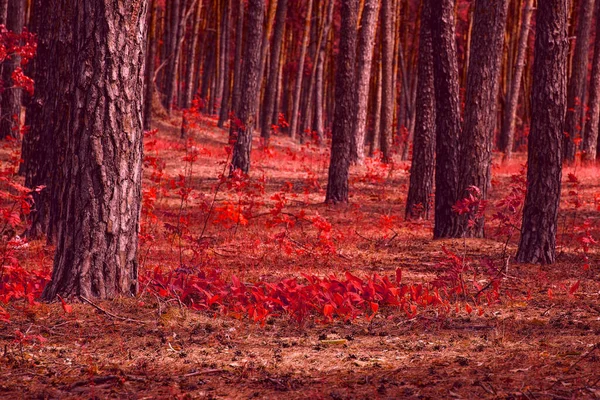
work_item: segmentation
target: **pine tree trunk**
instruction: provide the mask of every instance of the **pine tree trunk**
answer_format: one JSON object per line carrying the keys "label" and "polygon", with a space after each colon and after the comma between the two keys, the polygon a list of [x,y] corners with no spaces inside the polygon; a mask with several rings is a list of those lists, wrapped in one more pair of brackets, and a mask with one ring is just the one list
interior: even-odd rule
{"label": "pine tree trunk", "polygon": [[331,152],[326,199],[326,203],[347,203],[349,196],[348,192],[351,143],[353,134],[356,108],[356,63],[357,26],[358,14],[358,0],[344,0],[341,6],[341,21],[339,51],[338,55],[335,88],[335,106],[333,123]]}
{"label": "pine tree trunk", "polygon": [[228,116],[230,104],[231,92],[231,74],[230,61],[231,31],[230,26],[231,22],[232,6],[231,0],[227,0],[226,17],[223,29],[223,34],[227,36],[225,41],[224,76],[224,87],[223,96],[220,107],[219,114],[218,127],[223,129]]}
{"label": "pine tree trunk", "polygon": [[164,4],[169,11],[170,19],[164,23],[169,25],[168,35],[167,39],[169,52],[165,55],[168,58],[166,70],[165,85],[166,83],[164,105],[169,116],[171,115],[173,107],[173,98],[177,76],[177,68],[179,61],[179,50],[177,46],[179,34],[181,3],[187,0],[172,0]]}
{"label": "pine tree trunk", "polygon": [[430,206],[430,200],[433,188],[435,157],[435,103],[432,42],[430,22],[431,18],[430,2],[426,1],[422,4],[419,51],[416,108],[416,120],[409,188],[405,215],[407,219],[416,218],[429,218]]}
{"label": "pine tree trunk", "polygon": [[278,74],[281,52],[285,29],[285,25],[287,13],[287,6],[288,0],[278,0],[277,5],[274,30],[272,41],[271,52],[269,66],[269,71],[262,110],[262,121],[261,136],[264,141],[264,145],[268,147],[270,139],[272,126],[272,116],[274,112],[276,99],[278,92],[277,88],[278,80]]}
{"label": "pine tree trunk", "polygon": [[194,96],[193,90],[194,88],[194,79],[197,49],[198,45],[200,28],[200,21],[202,10],[202,1],[198,1],[198,4],[196,5],[191,38],[188,48],[188,52],[185,85],[183,97],[183,108],[187,109],[191,107]]}
{"label": "pine tree trunk", "polygon": [[247,174],[250,167],[250,156],[252,145],[252,137],[255,124],[255,103],[260,86],[259,78],[260,70],[260,48],[262,43],[264,12],[264,0],[248,0],[248,17],[246,33],[246,45],[244,53],[244,73],[241,82],[242,92],[239,105],[235,113],[237,118],[231,128],[232,133],[231,137],[235,142],[232,159],[231,173],[238,169]]}
{"label": "pine tree trunk", "polygon": [[318,50],[316,69],[315,96],[315,107],[314,130],[316,130],[318,143],[320,145],[325,141],[324,110],[325,105],[324,98],[325,89],[324,80],[324,74],[326,58],[326,55],[333,18],[333,13],[335,5],[335,0],[330,0],[329,3],[325,20],[323,38],[320,48]]}
{"label": "pine tree trunk", "polygon": [[[59,51],[47,59],[51,69],[58,70],[56,83],[39,81],[44,91],[53,86],[58,91],[42,94],[41,99],[47,100],[44,114],[52,113],[54,118],[43,121],[57,136],[53,138],[58,150],[54,160],[52,194],[52,205],[57,221],[57,245],[52,278],[43,292],[43,299],[52,300],[58,295],[65,297],[82,296],[89,298],[113,298],[120,295],[136,295],[138,287],[138,268],[137,251],[141,197],[144,77],[147,0],[133,2],[126,6],[119,0],[64,0],[45,10],[50,14],[48,21],[59,21],[57,30],[43,29]],[[37,116],[34,127],[42,127],[42,121]]]}
{"label": "pine tree trunk", "polygon": [[311,24],[313,0],[308,0],[307,13],[305,20],[305,22],[300,57],[298,61],[297,79],[296,80],[293,98],[293,105],[290,126],[290,135],[292,138],[296,138],[298,133],[300,103],[304,72],[304,65],[308,46]]}
{"label": "pine tree trunk", "polygon": [[359,36],[357,60],[357,109],[355,131],[353,137],[351,153],[352,161],[359,163],[363,163],[365,156],[364,146],[365,142],[367,122],[367,114],[372,65],[376,31],[380,5],[380,0],[366,0],[361,19],[361,27]]}
{"label": "pine tree trunk", "polygon": [[567,0],[546,0],[538,3],[536,22],[535,58],[533,69],[534,73],[532,100],[532,113],[531,128],[528,138],[528,157],[527,190],[524,209],[520,243],[516,258],[518,262],[550,264],[555,261],[556,236],[560,198],[562,169],[561,160],[567,96],[567,65],[569,48],[567,26]]}
{"label": "pine tree trunk", "polygon": [[376,80],[375,98],[373,114],[373,131],[369,148],[369,157],[374,157],[379,150],[380,146],[380,134],[382,102],[382,72],[383,74],[382,66],[380,58],[376,65],[377,71]]}
{"label": "pine tree trunk", "polygon": [[238,14],[236,32],[236,51],[234,63],[235,66],[234,71],[234,88],[232,96],[232,112],[237,115],[233,116],[238,118],[237,114],[241,95],[242,85],[241,87],[242,75],[242,67],[245,61],[243,58],[243,47],[244,25],[244,10],[245,12],[244,4],[245,4],[244,0],[238,0]]}
{"label": "pine tree trunk", "polygon": [[595,45],[590,86],[590,95],[588,104],[589,108],[589,119],[587,123],[584,137],[583,146],[582,161],[588,164],[596,160],[598,153],[598,135],[600,120],[600,17],[600,1],[597,1],[596,6],[597,11],[596,30],[596,38]]}
{"label": "pine tree trunk", "polygon": [[156,27],[157,23],[157,0],[152,0],[150,7],[150,25],[147,42],[148,50],[148,54],[146,66],[145,100],[144,107],[144,130],[151,130],[152,112],[152,102],[155,89],[155,60],[158,40]]}
{"label": "pine tree trunk", "polygon": [[393,7],[392,0],[382,0],[381,13],[382,55],[382,99],[380,135],[382,158],[383,162],[391,162],[391,157],[394,113],[395,93],[393,82],[393,66],[394,44]]}
{"label": "pine tree trunk", "polygon": [[[474,187],[478,188],[484,201],[488,199],[488,191],[491,180],[492,149],[496,124],[498,98],[500,74],[508,4],[508,0],[477,0],[475,4],[470,64],[468,68],[466,99],[464,117],[464,126],[461,140],[460,177],[459,198],[466,198],[469,194],[469,188]],[[461,233],[474,237],[484,237],[484,216],[478,217],[465,214]],[[468,229],[468,218],[474,218],[474,226]]]}
{"label": "pine tree trunk", "polygon": [[459,168],[458,164],[459,146],[459,137],[461,130],[458,63],[456,53],[454,0],[430,0],[431,4],[431,21],[434,62],[434,81],[436,104],[436,130],[435,207],[434,238],[458,237],[460,229],[458,215],[453,211],[453,207],[458,199],[458,190]]}
{"label": "pine tree trunk", "polygon": [[[4,139],[8,137],[20,138],[20,121],[21,107],[22,89],[14,87],[10,88],[13,84],[11,75],[21,64],[21,58],[18,54],[14,53],[2,63],[2,78],[5,87],[9,87],[9,89],[3,91],[1,95],[0,134],[0,139]],[[11,0],[8,5],[7,12],[7,19],[6,28],[10,31],[20,35],[23,29],[25,11],[25,0]]]}
{"label": "pine tree trunk", "polygon": [[515,126],[519,95],[521,89],[524,69],[526,60],[531,17],[533,12],[533,0],[526,0],[525,7],[523,13],[519,36],[516,62],[514,71],[509,88],[507,98],[507,102],[502,125],[501,140],[501,149],[504,154],[504,159],[511,159],[514,143]]}
{"label": "pine tree trunk", "polygon": [[260,68],[259,77],[259,91],[256,102],[256,114],[258,119],[257,126],[262,126],[262,108],[264,104],[260,101],[263,97],[262,93],[263,83],[266,85],[265,80],[265,75],[267,59],[269,52],[269,42],[271,38],[276,14],[278,0],[270,0],[266,17],[266,25],[261,48]]}
{"label": "pine tree trunk", "polygon": [[7,23],[8,4],[8,0],[0,0],[0,25],[6,25]]}
{"label": "pine tree trunk", "polygon": [[563,155],[564,161],[570,163],[574,162],[577,149],[577,144],[582,135],[581,116],[584,109],[585,86],[587,81],[588,62],[589,58],[588,53],[592,20],[594,9],[594,0],[581,0],[579,11],[579,20],[577,28],[577,36],[573,58],[571,75],[568,90],[567,111],[565,123],[565,131],[563,147]]}

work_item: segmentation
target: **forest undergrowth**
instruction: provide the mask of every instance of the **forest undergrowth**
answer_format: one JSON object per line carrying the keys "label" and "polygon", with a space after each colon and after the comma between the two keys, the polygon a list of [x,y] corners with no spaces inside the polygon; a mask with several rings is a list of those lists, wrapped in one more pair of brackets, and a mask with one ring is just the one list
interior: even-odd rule
{"label": "forest undergrowth", "polygon": [[240,398],[282,395],[293,398],[416,397],[600,398],[600,331],[599,236],[600,191],[597,167],[568,167],[564,172],[558,240],[558,263],[546,267],[512,263],[517,246],[525,189],[524,157],[504,165],[495,157],[490,201],[480,201],[476,190],[455,205],[455,211],[472,219],[485,214],[487,239],[432,240],[432,220],[403,218],[408,184],[409,162],[396,161],[386,165],[373,158],[352,169],[349,205],[324,205],[329,152],[311,141],[299,146],[283,135],[275,135],[266,149],[256,140],[251,175],[229,174],[230,146],[214,118],[187,114],[184,140],[177,120],[158,123],[159,129],[146,133],[140,256],[140,292],[137,298],[98,303],[86,298],[62,299],[56,304],[39,303],[41,292],[50,275],[53,249],[43,241],[27,241],[27,218],[33,207],[30,190],[20,185],[18,145],[9,142],[2,151],[0,313],[1,373],[6,377],[0,385],[0,396],[54,398],[109,397]]}

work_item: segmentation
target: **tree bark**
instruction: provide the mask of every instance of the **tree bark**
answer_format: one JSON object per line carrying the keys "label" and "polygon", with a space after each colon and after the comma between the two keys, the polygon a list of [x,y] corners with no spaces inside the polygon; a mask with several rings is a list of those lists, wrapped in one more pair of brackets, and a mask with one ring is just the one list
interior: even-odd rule
{"label": "tree bark", "polygon": [[550,264],[555,261],[556,253],[555,249],[561,186],[562,166],[561,160],[566,107],[567,87],[568,36],[567,27],[568,0],[546,0],[538,3],[536,22],[536,30],[531,129],[528,139],[528,157],[527,190],[524,209],[520,243],[516,258],[518,262]]}
{"label": "tree bark", "polygon": [[594,0],[581,0],[579,11],[579,20],[577,28],[577,36],[572,64],[572,70],[568,88],[567,111],[565,123],[565,131],[563,147],[563,153],[564,161],[570,163],[574,162],[578,145],[577,144],[582,135],[581,116],[584,109],[585,87],[587,81],[589,40],[594,9]]}
{"label": "tree bark", "polygon": [[596,37],[592,69],[590,93],[589,102],[588,101],[590,115],[586,127],[583,144],[582,161],[588,164],[596,160],[598,152],[597,143],[598,145],[598,135],[600,120],[600,16],[600,0],[596,4],[597,13],[596,28]]}
{"label": "tree bark", "polygon": [[231,74],[230,61],[231,31],[230,26],[231,22],[232,6],[231,0],[227,0],[226,18],[222,33],[227,36],[225,42],[226,50],[225,48],[224,69],[224,87],[223,96],[220,107],[219,114],[218,127],[223,129],[228,116],[229,107],[231,95]]}
{"label": "tree bark", "polygon": [[8,0],[0,0],[0,25],[6,25],[7,23],[8,4]]}
{"label": "tree bark", "polygon": [[375,45],[377,22],[381,0],[366,0],[363,10],[361,20],[361,27],[359,36],[357,62],[357,107],[355,131],[353,137],[351,153],[352,161],[359,163],[363,163],[365,156],[364,146],[365,142],[367,121],[367,114],[374,45]]}
{"label": "tree bark", "polygon": [[243,54],[244,21],[245,4],[244,0],[238,0],[238,13],[236,33],[236,51],[234,63],[235,66],[234,71],[234,88],[232,96],[232,106],[231,110],[236,114],[238,108],[241,96],[242,67],[244,63]]}
{"label": "tree bark", "polygon": [[527,46],[529,35],[530,23],[533,10],[533,0],[526,0],[525,7],[523,12],[518,44],[517,56],[513,74],[509,88],[502,126],[501,139],[501,150],[503,151],[505,160],[511,159],[513,150],[516,119],[519,95],[521,88],[528,46]]}
{"label": "tree bark", "polygon": [[435,199],[434,238],[457,237],[460,230],[459,216],[453,211],[453,207],[458,199],[459,171],[458,159],[459,151],[459,137],[461,130],[461,123],[459,89],[459,77],[456,50],[454,0],[431,0],[431,22],[434,63],[434,81],[436,104],[436,136]]}
{"label": "tree bark", "polygon": [[435,157],[435,105],[433,57],[431,30],[431,15],[430,2],[426,1],[422,4],[419,51],[416,108],[416,121],[410,177],[410,181],[405,215],[407,219],[420,218],[428,219],[430,210],[430,200],[433,188]]}
{"label": "tree bark", "polygon": [[157,23],[157,0],[152,0],[150,7],[150,26],[147,43],[148,51],[146,70],[145,98],[144,109],[144,130],[151,130],[152,114],[152,102],[155,89],[155,61],[157,49],[157,44],[158,40],[156,27]]}
{"label": "tree bark", "polygon": [[[464,120],[461,143],[459,197],[464,198],[468,196],[470,187],[475,187],[480,190],[482,202],[488,199],[488,191],[491,180],[491,173],[492,149],[496,124],[496,113],[500,80],[500,75],[508,4],[509,0],[476,0],[473,21],[473,34],[471,44],[471,56],[468,68],[466,101],[465,105]],[[474,237],[484,237],[484,216],[469,215],[465,214],[463,218],[462,234]],[[474,219],[474,224],[469,230],[468,223],[469,218]],[[479,210],[472,210],[477,215]]]}
{"label": "tree bark", "polygon": [[[196,61],[196,57],[199,38],[199,34],[201,22],[200,20],[202,11],[202,1],[199,0],[197,5],[196,5],[191,38],[190,42],[189,42],[185,84],[183,99],[183,108],[190,108],[194,97],[194,78]],[[227,25],[225,25],[224,30],[226,30]]]}
{"label": "tree bark", "polygon": [[313,0],[308,0],[307,13],[305,20],[305,22],[300,57],[298,61],[298,65],[297,76],[293,98],[293,104],[290,127],[290,136],[296,139],[298,127],[301,93],[304,74],[304,65],[308,46],[311,24]]}
{"label": "tree bark", "polygon": [[271,135],[272,123],[272,116],[274,112],[276,99],[278,92],[277,88],[278,80],[278,73],[281,54],[281,50],[284,36],[287,11],[287,6],[288,0],[278,0],[277,5],[274,30],[272,41],[271,52],[269,66],[269,71],[262,110],[262,121],[261,136],[264,142],[264,145],[268,147]]}
{"label": "tree bark", "polygon": [[[5,87],[10,88],[3,91],[1,95],[0,134],[0,139],[4,139],[8,137],[20,138],[20,119],[21,109],[22,89],[13,86],[12,75],[16,68],[20,67],[21,58],[18,54],[14,53],[2,63],[2,77]],[[25,0],[11,0],[8,5],[7,12],[7,19],[6,28],[16,34],[21,34],[23,29],[25,10]]]}
{"label": "tree bark", "polygon": [[247,174],[250,167],[250,156],[252,145],[252,138],[255,122],[255,103],[260,86],[259,78],[260,70],[260,50],[262,42],[264,13],[264,0],[249,0],[248,5],[248,17],[246,33],[246,46],[244,54],[244,73],[241,84],[244,89],[241,95],[239,106],[235,113],[237,118],[233,124],[231,129],[233,134],[231,136],[235,143],[233,150],[231,173],[238,169]]}
{"label": "tree bark", "polygon": [[[58,294],[63,297],[84,296],[90,298],[113,298],[120,295],[136,295],[138,287],[138,268],[137,251],[141,197],[144,78],[147,0],[132,2],[125,5],[119,0],[63,0],[46,9],[49,21],[59,21],[57,30],[44,29],[43,33],[51,35],[49,42],[63,50],[66,58],[60,57],[60,51],[49,58],[48,63],[59,72],[56,84],[40,84],[41,88],[56,87],[56,92],[44,93],[46,113],[52,112],[54,118],[42,122],[59,135],[55,139],[57,150],[53,168],[52,205],[57,214],[57,245],[52,278],[42,294],[45,300],[53,300]],[[40,118],[36,118],[35,127],[42,126]]]}
{"label": "tree bark", "polygon": [[358,9],[358,0],[344,0],[341,5],[341,22],[339,50],[337,64],[335,91],[335,105],[332,135],[331,156],[329,168],[326,203],[348,203],[348,194],[351,141],[354,130],[356,95],[356,53]]}
{"label": "tree bark", "polygon": [[318,145],[321,145],[325,141],[324,109],[325,105],[324,100],[324,93],[325,89],[324,80],[324,72],[326,59],[326,55],[333,18],[333,14],[335,5],[335,0],[330,0],[328,6],[324,27],[323,40],[318,51],[316,64],[315,99],[315,109],[314,128],[317,134]]}
{"label": "tree bark", "polygon": [[381,129],[380,137],[382,156],[382,160],[387,163],[391,161],[392,142],[394,113],[395,93],[393,82],[393,68],[394,38],[393,9],[392,0],[382,0],[381,13],[382,54],[382,90]]}

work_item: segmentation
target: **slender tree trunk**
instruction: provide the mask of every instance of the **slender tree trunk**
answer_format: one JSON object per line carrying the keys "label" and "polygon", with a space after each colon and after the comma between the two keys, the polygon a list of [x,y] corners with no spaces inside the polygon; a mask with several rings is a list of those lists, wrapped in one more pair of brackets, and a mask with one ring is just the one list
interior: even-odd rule
{"label": "slender tree trunk", "polygon": [[[468,197],[470,188],[475,187],[479,189],[481,200],[486,201],[488,197],[488,191],[491,180],[491,173],[492,149],[496,124],[496,112],[500,82],[500,75],[506,23],[508,0],[476,0],[473,21],[473,36],[471,44],[471,60],[468,68],[467,87],[464,120],[464,126],[461,139],[460,178],[459,197],[464,198]],[[484,215],[478,216],[465,214],[461,233],[474,237],[484,237]],[[469,218],[474,219],[474,225],[469,229]],[[473,211],[478,214],[479,209]]]}
{"label": "slender tree trunk", "polygon": [[333,123],[331,155],[329,170],[326,203],[348,203],[348,194],[351,142],[354,131],[356,92],[356,80],[355,71],[357,35],[358,5],[358,0],[345,0],[341,6],[341,23],[340,40],[336,75],[335,94],[336,98]]}
{"label": "slender tree trunk", "polygon": [[589,40],[594,9],[594,0],[581,0],[579,11],[579,20],[577,28],[577,36],[573,58],[572,70],[568,90],[567,111],[565,125],[565,131],[563,149],[563,156],[565,161],[569,163],[574,162],[577,149],[577,144],[582,135],[581,116],[584,109],[585,86],[587,81]]}
{"label": "slender tree trunk", "polygon": [[235,113],[237,117],[231,128],[232,133],[231,137],[235,142],[232,159],[231,173],[238,169],[247,174],[250,167],[250,156],[252,145],[252,137],[255,124],[255,103],[260,86],[259,78],[260,70],[260,48],[262,43],[264,12],[264,0],[249,0],[248,19],[246,33],[246,47],[244,53],[244,73],[241,84],[244,89],[241,95],[239,106]]}
{"label": "slender tree trunk", "polygon": [[[0,139],[4,139],[8,137],[20,138],[20,122],[22,91],[20,88],[13,87],[12,74],[21,64],[21,58],[18,54],[14,53],[2,63],[2,77],[5,86],[10,87],[2,93],[0,121]],[[17,34],[21,34],[23,29],[25,6],[25,0],[11,0],[8,5],[7,12],[7,19],[6,28],[11,31]]]}
{"label": "slender tree trunk", "polygon": [[352,161],[359,163],[363,163],[365,156],[364,146],[366,135],[368,100],[370,85],[374,45],[375,45],[377,22],[381,0],[366,0],[361,19],[361,27],[359,36],[357,62],[357,113],[355,131],[353,137],[351,153]]}
{"label": "slender tree trunk", "polygon": [[0,25],[6,25],[7,23],[8,4],[8,0],[0,0]]}
{"label": "slender tree trunk", "polygon": [[561,160],[567,96],[567,65],[569,48],[567,26],[568,0],[545,0],[539,2],[536,19],[536,31],[531,130],[528,139],[528,157],[527,190],[524,209],[520,243],[516,258],[518,262],[550,264],[555,261],[556,236],[560,198],[562,169]]}
{"label": "slender tree trunk", "polygon": [[382,67],[381,58],[376,65],[377,69],[376,81],[375,98],[373,117],[373,129],[372,138],[369,149],[369,157],[374,157],[380,148],[381,119],[382,103],[382,77],[383,71]]}
{"label": "slender tree trunk", "polygon": [[[196,5],[191,38],[188,49],[189,49],[187,61],[185,85],[183,99],[183,107],[187,109],[191,107],[194,95],[193,91],[194,87],[194,78],[196,61],[196,57],[199,38],[199,34],[201,22],[200,20],[202,11],[202,1],[199,0],[197,5]],[[226,29],[225,25],[224,29]]]}
{"label": "slender tree trunk", "polygon": [[226,8],[222,14],[222,18],[221,23],[219,27],[220,33],[220,37],[218,69],[218,80],[216,86],[216,92],[214,98],[214,108],[211,108],[211,112],[213,115],[220,111],[220,107],[223,101],[223,97],[225,84],[226,80],[226,65],[225,67],[227,56],[227,35],[225,35],[224,29],[228,23],[226,22],[227,16],[227,12]]}
{"label": "slender tree trunk", "polygon": [[181,1],[185,2],[187,0],[172,0],[165,3],[165,7],[169,10],[169,15],[170,19],[165,21],[165,25],[169,26],[167,40],[169,53],[165,54],[168,57],[165,78],[165,93],[164,106],[170,116],[171,114],[173,106],[173,97],[177,76],[177,68],[179,60],[179,53],[177,45],[179,34],[180,17]]}
{"label": "slender tree trunk", "polygon": [[231,31],[230,27],[231,21],[232,5],[231,0],[227,0],[226,20],[223,29],[223,34],[227,36],[225,42],[226,50],[225,48],[224,69],[224,80],[225,78],[224,87],[223,98],[221,102],[219,114],[218,127],[223,128],[228,116],[231,94],[231,72],[230,61]]}
{"label": "slender tree trunk", "polygon": [[416,120],[412,162],[411,167],[409,188],[405,215],[407,219],[414,218],[429,218],[430,206],[430,200],[433,188],[435,157],[435,105],[433,57],[431,30],[431,17],[430,2],[426,1],[422,4],[419,51],[416,108]]}
{"label": "slender tree trunk", "polygon": [[504,158],[508,160],[512,157],[514,142],[515,126],[519,95],[521,87],[527,52],[531,17],[533,12],[533,0],[526,0],[525,7],[523,13],[518,43],[517,56],[513,74],[511,78],[511,83],[509,87],[506,106],[502,125],[501,142],[501,149],[504,153]]}
{"label": "slender tree trunk", "polygon": [[304,28],[300,57],[298,61],[298,69],[296,83],[293,98],[293,104],[290,127],[290,135],[292,138],[296,138],[298,133],[300,102],[304,73],[304,66],[308,45],[310,33],[312,13],[313,0],[308,0],[307,11]]}
{"label": "slender tree trunk", "polygon": [[271,0],[269,3],[266,18],[265,34],[263,35],[263,39],[261,47],[259,82],[260,83],[258,96],[256,102],[257,126],[262,126],[262,108],[265,103],[261,103],[263,82],[265,81],[265,74],[267,59],[268,54],[269,56],[269,42],[271,38],[274,24],[275,22],[276,10],[278,6],[278,0]]}
{"label": "slender tree trunk", "polygon": [[243,58],[243,51],[244,13],[245,9],[244,4],[245,4],[244,0],[238,0],[238,15],[236,31],[236,51],[234,63],[235,66],[234,71],[234,88],[232,98],[232,108],[233,113],[237,113],[241,95],[242,85],[241,87],[242,75],[242,67],[245,61]]}
{"label": "slender tree trunk", "polygon": [[434,238],[456,237],[460,229],[458,215],[453,211],[453,207],[458,199],[459,169],[458,161],[459,149],[459,138],[461,130],[461,123],[459,89],[459,77],[456,50],[454,0],[430,0],[432,16],[431,21],[434,62],[434,82],[436,102],[436,130],[435,209]]}
{"label": "slender tree trunk", "polygon": [[597,13],[596,28],[596,35],[590,87],[589,110],[589,119],[587,123],[584,137],[582,159],[584,163],[589,163],[596,160],[598,152],[598,135],[600,120],[600,16],[600,0],[596,4]]}
{"label": "slender tree trunk", "polygon": [[314,128],[317,134],[318,145],[321,145],[325,141],[324,112],[325,103],[324,100],[324,93],[325,89],[324,80],[324,71],[326,59],[326,55],[333,18],[333,14],[335,5],[335,0],[330,0],[328,4],[327,14],[326,14],[324,26],[323,40],[319,49],[318,50],[316,65],[315,100],[315,117]]}
{"label": "slender tree trunk", "polygon": [[[137,254],[141,197],[143,121],[143,107],[147,1],[132,2],[124,6],[121,0],[63,0],[46,9],[49,21],[59,21],[57,30],[44,29],[42,33],[52,35],[48,40],[59,49],[47,61],[58,73],[50,73],[58,78],[57,83],[39,82],[45,73],[38,76],[38,88],[57,88],[56,92],[42,94],[47,110],[37,117],[32,126],[57,133],[54,139],[58,152],[54,160],[52,194],[52,205],[57,215],[57,245],[52,278],[44,290],[43,299],[52,300],[59,294],[63,297],[84,296],[88,298],[113,298],[120,295],[136,295],[138,287],[138,265]],[[44,114],[55,118],[40,121]]]}
{"label": "slender tree trunk", "polygon": [[268,147],[270,139],[272,126],[272,116],[274,112],[276,99],[278,92],[277,88],[278,80],[278,73],[281,54],[281,50],[284,36],[287,11],[287,6],[288,0],[278,0],[275,19],[274,34],[273,34],[269,67],[269,73],[267,82],[262,110],[262,121],[261,136],[264,142],[264,145]]}
{"label": "slender tree trunk", "polygon": [[393,64],[394,44],[393,7],[392,0],[382,0],[381,13],[382,55],[382,98],[381,121],[381,131],[380,135],[382,158],[383,162],[391,162],[391,156],[393,137],[393,124],[394,114],[395,92],[393,84]]}
{"label": "slender tree trunk", "polygon": [[150,7],[151,14],[150,17],[150,25],[147,43],[148,49],[147,53],[148,53],[146,68],[145,100],[144,107],[144,130],[151,130],[152,113],[152,104],[155,87],[155,61],[157,49],[157,41],[158,43],[156,24],[157,26],[157,0],[152,0]]}

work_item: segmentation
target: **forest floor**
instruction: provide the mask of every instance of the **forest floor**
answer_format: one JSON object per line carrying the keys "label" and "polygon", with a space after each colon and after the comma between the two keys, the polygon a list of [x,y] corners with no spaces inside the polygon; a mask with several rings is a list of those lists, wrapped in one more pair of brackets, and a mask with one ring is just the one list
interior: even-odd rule
{"label": "forest floor", "polygon": [[[299,145],[277,135],[266,152],[255,142],[250,179],[219,180],[226,158],[227,133],[217,128],[214,119],[202,119],[188,142],[179,138],[179,127],[160,122],[158,133],[147,137],[139,297],[108,302],[77,302],[29,305],[15,300],[3,306],[11,320],[0,323],[0,398],[192,398],[309,398],[322,399],[385,398],[508,398],[541,399],[600,398],[600,251],[583,238],[599,237],[600,170],[578,167],[566,170],[560,225],[558,262],[548,267],[512,263],[519,234],[494,233],[502,226],[491,217],[515,185],[523,159],[501,166],[494,163],[491,199],[487,209],[489,239],[431,240],[431,221],[408,222],[403,218],[410,164],[398,160],[391,166],[372,161],[352,169],[350,205],[323,205],[327,177],[328,151],[313,145]],[[461,299],[460,293],[448,294],[446,306],[405,308],[386,305],[365,310],[317,310],[301,317],[275,312],[261,318],[255,310],[213,297],[214,302],[195,307],[186,285],[171,279],[172,274],[194,274],[200,270],[215,271],[234,288],[259,282],[278,284],[292,278],[307,283],[303,276],[358,276],[367,287],[381,277],[404,282],[431,282],[455,265],[493,265],[500,276],[491,301],[475,300],[493,279],[480,270],[464,268],[465,279],[474,284],[477,296]],[[30,242],[19,254],[23,266],[50,270],[53,250],[41,242]]]}

